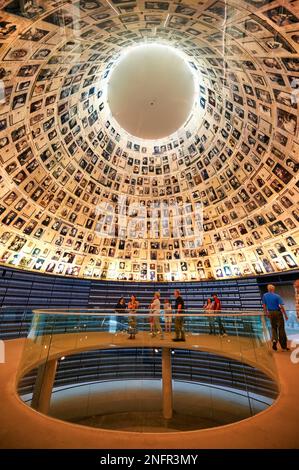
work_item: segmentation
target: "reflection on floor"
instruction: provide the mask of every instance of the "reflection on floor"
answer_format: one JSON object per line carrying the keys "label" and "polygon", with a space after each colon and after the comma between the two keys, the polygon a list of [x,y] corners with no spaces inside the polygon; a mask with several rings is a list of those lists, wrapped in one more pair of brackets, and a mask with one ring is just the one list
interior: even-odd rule
{"label": "reflection on floor", "polygon": [[231,423],[247,418],[267,408],[273,401],[269,398],[231,388],[219,388],[207,385],[181,382],[173,382],[174,412],[173,420],[163,420],[161,408],[161,380],[130,380],[125,382],[121,381],[84,384],[75,387],[56,389],[52,397],[50,415],[54,417],[87,426],[115,430],[142,432],[168,432],[192,430],[209,428]]}

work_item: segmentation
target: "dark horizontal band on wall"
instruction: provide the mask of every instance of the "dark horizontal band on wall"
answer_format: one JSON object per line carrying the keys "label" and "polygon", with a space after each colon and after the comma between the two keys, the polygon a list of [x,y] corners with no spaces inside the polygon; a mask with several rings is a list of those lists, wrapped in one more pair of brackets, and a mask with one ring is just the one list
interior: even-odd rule
{"label": "dark horizontal band on wall", "polygon": [[134,293],[140,301],[140,307],[147,309],[155,291],[160,291],[162,301],[168,298],[173,298],[173,289],[180,289],[188,309],[200,308],[204,305],[206,298],[216,291],[220,297],[224,308],[234,310],[247,309],[257,309],[261,307],[261,296],[259,286],[256,278],[239,279],[215,281],[162,283],[152,282],[106,281],[85,280],[73,278],[64,278],[60,276],[40,274],[13,269],[0,267],[0,304],[3,308],[0,312],[0,338],[13,338],[25,336],[31,319],[31,309],[36,308],[95,308],[114,308],[119,298],[123,295],[127,300]]}
{"label": "dark horizontal band on wall", "polygon": [[[94,350],[69,356],[63,360],[59,360],[56,375],[54,387],[70,386],[86,382],[138,379],[162,379],[161,350],[156,350],[152,348],[120,348],[118,349]],[[276,383],[262,371],[247,364],[215,354],[201,351],[173,349],[172,366],[173,379],[189,382],[202,383],[223,387],[230,387],[273,399],[277,396],[278,392]],[[37,368],[22,378],[18,388],[21,395],[33,393],[37,372]]]}

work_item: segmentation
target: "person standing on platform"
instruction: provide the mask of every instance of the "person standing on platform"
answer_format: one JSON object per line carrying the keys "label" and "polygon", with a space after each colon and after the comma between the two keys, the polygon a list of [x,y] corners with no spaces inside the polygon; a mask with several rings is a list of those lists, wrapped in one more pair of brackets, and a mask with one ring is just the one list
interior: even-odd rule
{"label": "person standing on platform", "polygon": [[208,298],[206,303],[203,308],[204,308],[205,313],[208,315],[209,329],[209,334],[212,335],[212,334],[215,335],[216,334],[215,325],[215,317],[212,315],[211,317],[209,314],[213,313],[214,309],[212,300],[210,299],[212,298]]}
{"label": "person standing on platform", "polygon": [[153,320],[153,330],[152,335],[155,336],[158,334],[161,334],[161,339],[162,337],[162,331],[160,321],[160,308],[161,310],[160,301],[160,294],[161,293],[157,292],[154,294],[154,298],[150,306],[151,313]]}
{"label": "person standing on platform", "polygon": [[[214,313],[220,314],[221,310],[221,302],[216,293],[212,295],[214,301],[213,304],[213,309]],[[225,328],[223,324],[220,316],[216,316],[215,319],[218,324],[219,330],[219,335],[222,336],[227,336],[227,334]]]}
{"label": "person standing on platform", "polygon": [[135,295],[132,295],[130,300],[128,304],[129,315],[128,318],[129,327],[128,331],[129,335],[130,335],[128,339],[135,339],[136,332],[137,326],[137,322],[136,311],[138,310],[139,304]]}
{"label": "person standing on platform", "polygon": [[281,347],[283,351],[288,351],[289,349],[287,346],[287,338],[285,330],[284,321],[284,316],[287,322],[288,318],[284,307],[284,303],[282,299],[279,295],[275,293],[275,286],[270,284],[267,287],[268,292],[264,294],[262,299],[264,312],[266,316],[270,319],[271,324],[272,336],[272,346],[273,350],[277,351],[277,342],[279,341]]}
{"label": "person standing on platform", "polygon": [[177,288],[174,292],[175,299],[175,331],[176,337],[172,340],[175,341],[185,341],[184,321],[184,317],[185,309],[184,301],[178,289]]}
{"label": "person standing on platform", "polygon": [[117,325],[117,329],[122,329],[122,328],[124,324],[124,315],[126,312],[126,307],[127,309],[126,303],[124,297],[121,297],[115,306],[116,317]]}
{"label": "person standing on platform", "polygon": [[172,306],[170,300],[166,299],[164,303],[164,317],[165,333],[170,332],[171,332],[172,318]]}
{"label": "person standing on platform", "polygon": [[148,308],[149,316],[150,331],[150,335],[153,335],[154,329],[154,319],[152,313],[151,307],[151,303],[150,303]]}

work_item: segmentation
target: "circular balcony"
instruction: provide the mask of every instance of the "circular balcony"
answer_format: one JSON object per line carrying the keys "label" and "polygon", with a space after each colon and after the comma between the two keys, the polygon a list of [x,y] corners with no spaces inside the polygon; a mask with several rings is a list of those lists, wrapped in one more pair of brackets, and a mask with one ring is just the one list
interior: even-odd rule
{"label": "circular balcony", "polygon": [[[34,315],[18,372],[18,391],[24,402],[36,410],[54,418],[96,428],[130,432],[175,432],[214,428],[247,419],[268,408],[278,396],[277,379],[273,359],[267,343],[268,335],[263,316],[258,312],[237,312],[222,311],[220,315],[189,312],[184,315],[185,341],[175,341],[176,316],[172,318],[171,331],[165,332],[164,316],[158,317],[155,328],[152,332],[148,314],[136,313],[133,319],[134,335],[132,335],[132,315],[115,315],[113,311],[83,310],[37,310]],[[225,328],[218,331],[220,325]]]}

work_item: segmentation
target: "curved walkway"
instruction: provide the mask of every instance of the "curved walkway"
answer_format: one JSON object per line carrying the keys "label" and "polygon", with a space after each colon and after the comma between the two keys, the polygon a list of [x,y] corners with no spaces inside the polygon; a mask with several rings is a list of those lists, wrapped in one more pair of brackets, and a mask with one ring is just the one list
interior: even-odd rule
{"label": "curved walkway", "polygon": [[[27,364],[20,368],[20,361],[22,356],[25,340],[6,341],[6,364],[0,364],[0,448],[97,448],[102,449],[131,448],[155,449],[251,448],[299,448],[299,434],[298,430],[299,416],[298,400],[299,396],[299,364],[293,364],[290,359],[290,354],[279,352],[274,356],[280,385],[280,395],[274,405],[257,415],[239,422],[216,428],[167,434],[142,433],[113,431],[90,428],[61,421],[43,415],[30,408],[21,401],[16,392],[17,377],[21,370],[29,370],[40,361],[36,354],[40,347],[32,342]],[[265,370],[265,348],[250,348],[250,340],[244,338],[234,339],[213,338],[203,335],[189,338],[186,343],[176,343],[175,347],[191,348],[200,347],[201,350],[205,350],[244,361],[252,364],[261,362],[260,367]],[[77,352],[94,348],[104,348],[111,347],[111,335],[100,333],[92,333],[87,336],[70,335],[58,335],[51,345],[51,357],[59,357],[66,353]],[[113,343],[117,347],[154,347],[174,347],[173,343],[167,339],[154,341],[141,336],[133,342],[127,340],[122,334],[114,337]]]}

